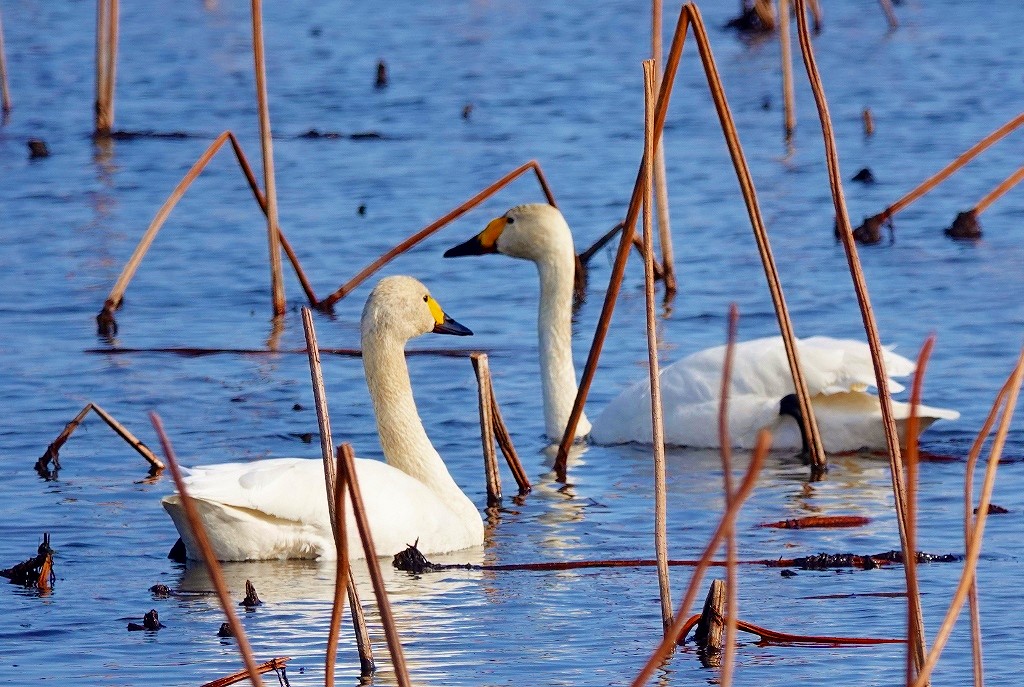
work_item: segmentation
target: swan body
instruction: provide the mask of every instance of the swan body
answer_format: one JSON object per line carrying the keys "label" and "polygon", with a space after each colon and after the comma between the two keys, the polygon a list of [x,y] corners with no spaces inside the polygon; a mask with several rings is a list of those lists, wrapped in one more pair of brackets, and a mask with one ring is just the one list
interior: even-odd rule
{"label": "swan body", "polygon": [[[472,333],[447,316],[422,284],[409,277],[391,277],[381,280],[370,295],[361,318],[361,334],[364,366],[385,460],[356,459],[356,472],[377,554],[394,555],[417,540],[424,554],[454,551],[483,544],[483,523],[475,506],[456,484],[427,436],[416,408],[404,354],[406,341],[429,331],[462,335]],[[246,463],[230,463],[195,467],[185,479],[218,560],[251,560],[297,558],[334,558],[336,554],[330,522],[322,460],[297,458],[275,458]],[[199,548],[186,520],[178,493],[162,499],[181,537],[189,559],[201,559]],[[350,505],[346,500],[346,519],[350,557],[364,557]]]}
{"label": "swan body", "polygon": [[[445,252],[445,257],[498,253],[535,261],[541,277],[540,329],[542,374],[545,390],[544,403],[548,437],[560,441],[570,410],[577,392],[574,373],[556,379],[551,370],[571,366],[571,293],[574,249],[570,229],[558,209],[544,203],[516,206],[490,222],[481,234]],[[876,383],[868,346],[860,342],[819,336],[798,341],[797,346],[825,449],[832,452],[886,447],[878,397],[866,391]],[[759,430],[769,425],[775,429],[774,448],[800,448],[802,444],[797,422],[780,420],[780,400],[794,391],[781,336],[743,342],[736,346],[729,402],[730,442],[739,447],[751,447]],[[718,447],[718,412],[724,345],[692,354],[660,371],[667,444],[700,447]],[[622,392],[596,419],[593,426],[582,421],[576,435],[589,434],[595,443],[651,442],[649,379],[645,379]],[[903,389],[893,378],[912,374],[915,363],[887,349],[885,357],[891,392]],[[957,411],[922,406],[919,412],[922,430],[938,419],[957,419]],[[894,401],[894,412],[900,430],[909,414],[909,404]]]}

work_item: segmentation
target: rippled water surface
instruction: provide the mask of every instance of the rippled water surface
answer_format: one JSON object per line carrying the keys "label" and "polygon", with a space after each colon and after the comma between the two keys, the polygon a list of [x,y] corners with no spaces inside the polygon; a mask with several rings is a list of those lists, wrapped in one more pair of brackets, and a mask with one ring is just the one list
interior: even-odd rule
{"label": "rippled water surface", "polygon": [[[27,0],[2,4],[14,110],[0,131],[0,409],[0,568],[28,557],[47,530],[56,549],[56,586],[47,596],[0,584],[0,684],[197,685],[240,667],[234,644],[215,635],[223,619],[202,566],[186,568],[164,558],[176,535],[158,500],[172,489],[168,477],[145,481],[145,463],[93,416],[63,449],[59,479],[44,482],[31,466],[82,405],[95,401],[154,446],[147,411],[159,411],[185,464],[291,455],[317,457],[316,422],[305,355],[179,357],[153,353],[114,355],[88,349],[173,347],[302,348],[301,290],[288,275],[289,312],[278,334],[269,321],[264,221],[229,153],[223,151],[175,209],[128,290],[115,341],[97,340],[94,317],[149,220],[213,137],[231,128],[258,168],[259,150],[247,3],[122,3],[116,127],[134,131],[185,132],[185,139],[138,138],[100,146],[91,141],[94,3]],[[380,253],[527,159],[538,158],[581,246],[623,216],[642,147],[641,60],[647,55],[649,20],[643,2],[267,3],[266,41],[281,224],[322,297]],[[883,338],[911,357],[930,331],[939,337],[925,385],[928,401],[963,413],[925,434],[925,449],[952,459],[923,465],[920,549],[961,553],[961,495],[965,455],[1022,342],[1024,191],[1012,191],[981,216],[986,236],[977,244],[953,244],[940,231],[1021,164],[1022,135],[1018,132],[897,217],[897,243],[860,250]],[[845,189],[854,219],[873,214],[1022,109],[1020,3],[905,2],[897,8],[903,26],[889,34],[876,2],[826,3],[826,27],[815,43],[837,131],[844,177],[870,166],[879,183]],[[554,482],[544,448],[535,330],[537,287],[533,267],[505,259],[443,261],[440,254],[513,204],[543,200],[535,184],[526,177],[385,269],[419,276],[451,314],[477,332],[473,340],[422,339],[414,347],[472,346],[490,351],[496,391],[536,489],[492,516],[485,551],[448,557],[505,563],[652,556],[652,471],[647,448],[591,447],[571,466],[569,487]],[[384,567],[415,683],[439,685],[597,685],[629,683],[651,651],[660,633],[657,582],[653,569],[599,569],[552,573],[457,571],[414,578]],[[843,252],[833,241],[831,204],[813,102],[797,65],[798,130],[789,155],[782,140],[778,48],[774,41],[743,41],[720,28],[738,3],[718,1],[702,8],[756,184],[798,334],[859,335],[861,327]],[[666,153],[681,291],[662,319],[663,354],[668,360],[722,341],[729,302],[739,303],[742,338],[774,334],[776,325],[744,210],[693,47],[688,45],[666,126]],[[838,457],[823,482],[807,483],[806,469],[786,454],[772,454],[739,523],[740,555],[747,560],[836,552],[876,553],[898,547],[887,464],[873,458]],[[748,564],[740,570],[740,615],[760,625],[801,634],[898,636],[904,633],[903,602],[864,594],[903,590],[903,571],[803,572],[787,580],[775,569]],[[329,562],[268,562],[225,566],[235,596],[251,578],[266,604],[242,618],[260,660],[287,655],[292,685],[321,684],[334,569]],[[993,499],[1011,513],[990,519],[980,573],[987,684],[1016,684],[1020,666],[1019,589],[1024,437],[1015,425]],[[457,480],[483,511],[485,503],[473,371],[464,357],[414,357],[410,362],[420,413]],[[896,684],[902,681],[903,648],[762,647],[741,636],[737,685]],[[669,539],[673,558],[697,558],[723,509],[718,454],[677,450],[669,454]],[[640,267],[632,263],[591,397],[591,416],[628,382],[646,373]],[[359,360],[325,355],[324,366],[335,434],[367,458],[380,456]],[[368,283],[316,320],[321,346],[354,347]],[[960,574],[960,564],[934,564],[920,568],[927,630],[933,636]],[[579,314],[574,342],[577,362],[585,357],[609,273],[610,253],[596,257],[588,301]],[[865,514],[872,524],[845,531],[791,531],[758,528],[761,522],[813,514]],[[966,626],[960,623],[938,668],[935,684],[965,685],[971,671]],[[718,676],[685,647],[658,674],[659,685],[712,683]],[[349,634],[342,645],[341,684],[356,684],[358,668]],[[157,634],[124,630],[152,607],[168,627]],[[309,131],[378,132],[380,139],[299,138]],[[25,142],[45,138],[53,156],[29,161]],[[389,63],[391,86],[373,89],[377,59]],[[382,642],[376,685],[394,683]],[[860,124],[865,106],[873,110],[877,133],[865,139]],[[677,602],[690,571],[672,568]],[[161,582],[177,593],[156,601],[147,589]]]}

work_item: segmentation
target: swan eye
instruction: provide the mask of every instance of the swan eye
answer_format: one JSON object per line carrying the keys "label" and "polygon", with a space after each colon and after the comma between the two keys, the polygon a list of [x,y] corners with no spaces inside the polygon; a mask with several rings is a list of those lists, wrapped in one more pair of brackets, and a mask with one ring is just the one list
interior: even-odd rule
{"label": "swan eye", "polygon": [[429,301],[429,297],[428,295],[424,295],[423,298],[423,300],[425,303]]}
{"label": "swan eye", "polygon": [[506,222],[507,224],[511,224],[514,223],[514,218],[512,217],[506,217]]}

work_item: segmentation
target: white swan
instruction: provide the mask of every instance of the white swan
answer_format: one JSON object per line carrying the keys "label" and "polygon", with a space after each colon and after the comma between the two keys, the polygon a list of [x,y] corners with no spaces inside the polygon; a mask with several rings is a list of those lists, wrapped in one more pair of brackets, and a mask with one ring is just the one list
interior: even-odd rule
{"label": "white swan", "polygon": [[[445,257],[499,253],[536,262],[541,280],[539,327],[541,364],[547,436],[560,441],[577,391],[570,347],[574,247],[570,230],[558,209],[546,204],[518,205],[489,223],[479,235],[446,251]],[[825,449],[831,452],[886,448],[879,401],[865,390],[876,384],[868,346],[860,341],[815,337],[798,341],[798,349]],[[772,425],[775,430],[774,448],[801,448],[804,443],[799,422],[782,421],[782,417],[799,412],[791,395],[794,390],[781,336],[743,342],[736,347],[730,395],[729,426],[734,446],[752,447],[759,429]],[[717,422],[724,345],[689,355],[660,371],[667,444],[700,447],[718,447]],[[576,437],[590,433],[593,442],[603,444],[651,441],[649,380],[644,380],[623,391],[595,420],[593,428],[583,418]],[[888,374],[903,377],[914,371],[914,362],[887,350],[885,356]],[[938,419],[957,419],[957,411],[921,406],[921,429]],[[909,414],[909,404],[894,401],[894,411],[900,430]],[[904,388],[890,378],[890,391]]]}
{"label": "white swan", "polygon": [[[472,333],[446,315],[423,284],[410,277],[396,276],[381,280],[369,296],[361,317],[361,339],[365,372],[386,462],[357,458],[356,471],[378,555],[393,555],[417,540],[423,553],[441,553],[482,545],[484,524],[474,504],[459,488],[429,440],[416,409],[404,353],[406,341],[428,332],[465,335]],[[322,460],[280,457],[248,463],[234,463],[195,467],[185,480],[194,499],[218,560],[250,560],[300,558],[334,558],[336,554],[328,511]],[[172,518],[191,560],[202,556],[188,526],[178,493],[163,498],[163,505]],[[363,555],[351,509],[346,509],[350,556],[362,559]]]}

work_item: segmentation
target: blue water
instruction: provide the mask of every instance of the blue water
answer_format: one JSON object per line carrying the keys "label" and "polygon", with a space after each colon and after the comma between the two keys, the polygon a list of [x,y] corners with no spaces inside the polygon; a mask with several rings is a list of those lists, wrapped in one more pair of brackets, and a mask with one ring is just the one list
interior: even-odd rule
{"label": "blue water", "polygon": [[[43,481],[31,465],[81,406],[95,401],[155,447],[147,412],[158,410],[185,464],[319,453],[305,355],[177,357],[162,354],[100,355],[86,349],[167,347],[302,348],[301,290],[288,272],[289,312],[276,336],[270,321],[264,221],[228,151],[222,151],[172,214],[128,290],[113,343],[96,338],[94,316],[146,226],[181,177],[217,134],[230,128],[260,168],[248,6],[211,0],[205,3],[123,3],[115,128],[189,133],[191,137],[92,143],[94,3],[7,2],[1,8],[15,109],[0,130],[0,368],[0,568],[29,557],[44,531],[52,533],[58,582],[48,595],[0,585],[0,684],[197,684],[239,669],[234,642],[215,637],[223,618],[202,567],[186,569],[164,558],[176,535],[158,500],[172,489],[168,477],[147,481],[145,463],[92,415],[65,446],[58,480]],[[322,298],[386,249],[527,159],[538,158],[581,246],[622,219],[642,147],[641,61],[649,51],[649,19],[644,4],[642,2],[270,3],[264,13],[281,224]],[[897,217],[897,243],[860,250],[883,339],[912,357],[929,332],[939,337],[925,383],[928,403],[961,410],[961,420],[937,425],[924,436],[924,449],[954,458],[922,466],[920,549],[961,553],[963,459],[1022,343],[1024,190],[1014,189],[982,215],[983,241],[953,244],[940,231],[1020,165],[1024,133],[1016,133]],[[1024,93],[1019,3],[906,2],[897,8],[902,28],[889,33],[875,2],[827,4],[825,32],[815,41],[847,178],[869,166],[879,183],[845,186],[854,223],[880,210],[1021,109]],[[444,261],[440,254],[513,204],[544,199],[526,177],[383,270],[422,278],[448,312],[477,333],[471,340],[422,339],[414,347],[475,346],[490,352],[498,398],[536,489],[520,506],[507,499],[489,532],[484,558],[495,563],[652,556],[651,465],[647,449],[591,447],[570,469],[570,488],[553,481],[545,453],[535,343],[536,278],[532,266],[504,259]],[[597,685],[629,683],[660,636],[656,574],[650,568],[557,572],[450,572],[416,578],[384,568],[414,682],[437,685]],[[754,179],[798,335],[860,336],[861,326],[843,251],[832,239],[832,210],[813,100],[797,63],[798,129],[790,152],[783,141],[778,48],[773,40],[744,41],[720,29],[738,3],[722,1],[702,8]],[[692,43],[688,43],[666,126],[666,156],[681,289],[662,320],[663,354],[668,360],[723,341],[728,304],[739,303],[742,338],[771,335],[776,324],[745,213]],[[823,482],[807,483],[806,469],[784,454],[772,455],[738,524],[740,556],[748,560],[837,552],[875,553],[898,547],[887,466],[877,458],[839,457]],[[898,636],[904,632],[903,602],[863,594],[903,590],[903,571],[805,572],[786,580],[776,568],[743,566],[738,597],[743,619],[793,633]],[[292,685],[321,684],[334,570],[330,563],[277,562],[226,565],[229,586],[238,599],[251,578],[266,604],[242,618],[259,660],[289,655]],[[1024,434],[1015,423],[993,499],[1011,513],[990,519],[979,575],[988,685],[1017,683],[1022,630],[1018,618]],[[415,357],[410,362],[421,415],[458,482],[483,509],[485,501],[472,369],[463,358]],[[736,684],[901,683],[903,648],[762,647],[741,635]],[[674,558],[697,558],[722,510],[718,454],[677,450],[669,453],[669,550]],[[589,404],[593,414],[625,384],[645,374],[644,306],[639,263],[631,265]],[[324,365],[335,435],[366,457],[380,456],[359,360],[325,355]],[[358,347],[358,316],[373,279],[316,321],[321,346]],[[959,576],[960,564],[934,564],[920,568],[928,638],[934,635]],[[578,363],[585,358],[609,273],[610,254],[598,255],[574,342]],[[758,523],[811,514],[865,514],[869,526],[832,532],[762,529]],[[934,684],[965,685],[971,670],[966,625],[959,624],[937,670]],[[680,685],[717,680],[686,647],[658,672],[659,684]],[[341,684],[356,684],[358,665],[346,624],[339,670]],[[167,627],[158,633],[127,633],[124,626],[154,607]],[[370,611],[380,667],[374,684],[394,684],[374,611]],[[378,132],[372,140],[297,138],[312,129],[342,133]],[[29,161],[28,138],[44,138],[53,156]],[[391,86],[373,89],[375,64],[387,60]],[[673,599],[678,602],[690,570],[672,568]],[[868,106],[877,132],[865,139],[860,116]],[[158,582],[178,592],[158,601],[147,589]],[[825,593],[862,595],[832,600],[809,599]]]}

